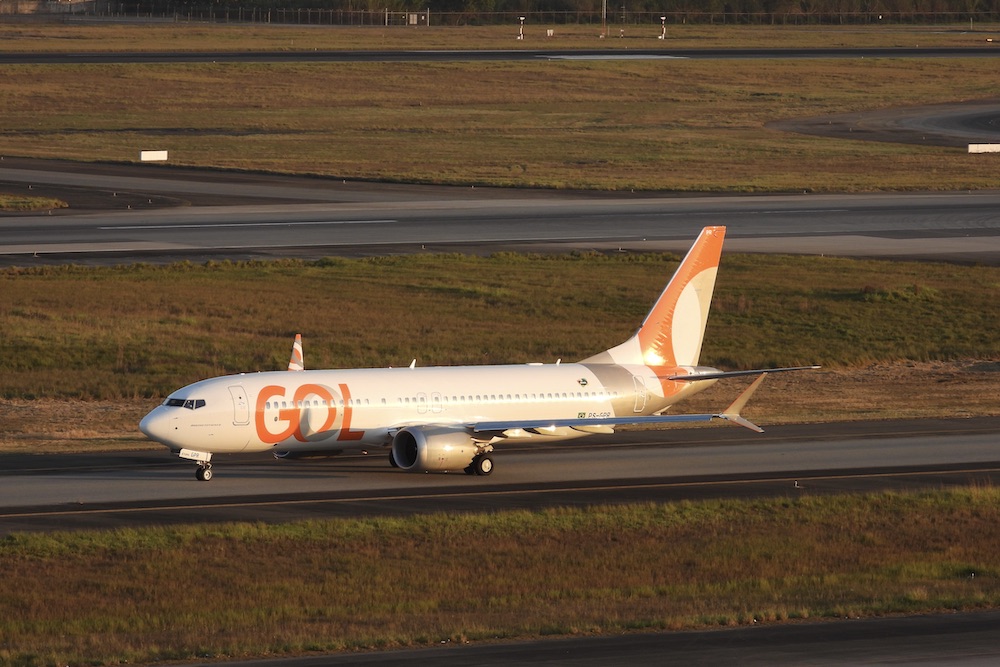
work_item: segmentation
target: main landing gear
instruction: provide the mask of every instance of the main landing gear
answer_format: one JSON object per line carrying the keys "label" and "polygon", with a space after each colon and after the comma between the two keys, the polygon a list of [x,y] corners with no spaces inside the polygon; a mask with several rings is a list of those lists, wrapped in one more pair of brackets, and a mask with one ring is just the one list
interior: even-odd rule
{"label": "main landing gear", "polygon": [[474,457],[470,465],[464,469],[464,472],[469,475],[487,476],[490,475],[493,469],[493,463],[491,458],[486,454],[481,454]]}

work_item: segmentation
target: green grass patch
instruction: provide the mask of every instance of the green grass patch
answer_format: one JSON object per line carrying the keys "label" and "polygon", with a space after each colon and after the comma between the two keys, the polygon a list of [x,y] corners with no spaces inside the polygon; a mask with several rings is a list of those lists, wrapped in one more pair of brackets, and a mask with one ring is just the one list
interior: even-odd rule
{"label": "green grass patch", "polygon": [[[134,398],[163,396],[177,387],[207,376],[284,368],[294,333],[305,334],[307,368],[403,366],[416,357],[420,365],[514,363],[580,359],[619,343],[633,333],[675,269],[678,259],[671,255],[596,255],[533,256],[506,253],[491,257],[445,255],[306,261],[184,263],[164,266],[10,268],[0,271],[0,325],[5,341],[0,350],[0,397]],[[805,257],[725,255],[701,362],[729,369],[819,363],[830,367],[874,362],[1000,358],[1000,313],[993,304],[1000,268]]]}
{"label": "green grass patch", "polygon": [[[28,212],[65,208],[69,205],[65,202],[57,199],[45,197],[30,197],[14,195],[8,195],[0,193],[0,211],[21,212]],[[0,220],[0,228],[2,228],[2,220]]]}
{"label": "green grass patch", "polygon": [[732,500],[476,514],[315,521],[280,525],[245,524],[52,534],[19,534],[0,540],[1,665],[112,664],[428,645],[441,642],[749,624],[800,618],[835,618],[997,607],[1000,602],[1000,491],[988,487],[923,493],[740,501]]}

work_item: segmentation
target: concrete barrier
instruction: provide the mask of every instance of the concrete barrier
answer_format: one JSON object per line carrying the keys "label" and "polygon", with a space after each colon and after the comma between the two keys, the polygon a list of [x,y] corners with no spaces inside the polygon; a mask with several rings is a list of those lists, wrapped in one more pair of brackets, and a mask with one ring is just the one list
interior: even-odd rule
{"label": "concrete barrier", "polygon": [[1000,153],[1000,144],[968,144],[968,153]]}

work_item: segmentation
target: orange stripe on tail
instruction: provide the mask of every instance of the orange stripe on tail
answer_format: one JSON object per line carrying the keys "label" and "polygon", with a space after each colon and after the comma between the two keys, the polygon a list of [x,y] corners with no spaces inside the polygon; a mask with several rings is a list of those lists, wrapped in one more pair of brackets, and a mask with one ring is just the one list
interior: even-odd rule
{"label": "orange stripe on tail", "polygon": [[726,227],[705,227],[636,334],[638,339],[644,363],[649,366],[694,366],[698,364],[721,255]]}
{"label": "orange stripe on tail", "polygon": [[301,334],[296,334],[292,349],[287,371],[300,371],[304,370],[304,361]]}
{"label": "orange stripe on tail", "polygon": [[612,363],[624,365],[643,365],[659,368],[671,368],[681,366],[697,366],[699,359],[720,260],[726,228],[721,225],[703,229],[664,290],[634,336],[621,344],[593,357],[583,360],[584,363]]}

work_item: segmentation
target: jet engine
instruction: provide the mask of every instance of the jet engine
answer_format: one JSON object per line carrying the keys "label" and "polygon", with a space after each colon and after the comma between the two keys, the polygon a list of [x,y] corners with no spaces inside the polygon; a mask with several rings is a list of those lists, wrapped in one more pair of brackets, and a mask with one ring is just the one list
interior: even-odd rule
{"label": "jet engine", "polygon": [[391,454],[394,462],[400,469],[410,471],[456,471],[468,468],[479,450],[465,430],[445,427],[423,427],[415,426],[402,429],[393,436]]}

